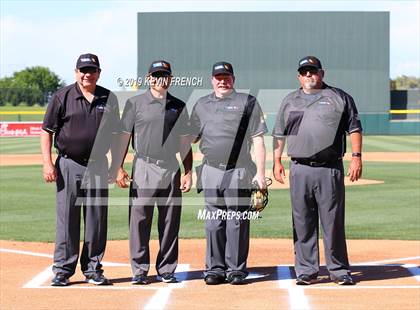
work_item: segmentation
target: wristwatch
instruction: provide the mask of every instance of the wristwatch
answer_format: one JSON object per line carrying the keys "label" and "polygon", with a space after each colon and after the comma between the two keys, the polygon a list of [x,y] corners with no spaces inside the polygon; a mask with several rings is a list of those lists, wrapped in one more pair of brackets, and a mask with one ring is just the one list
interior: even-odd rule
{"label": "wristwatch", "polygon": [[363,155],[360,153],[352,153],[352,157],[360,157]]}

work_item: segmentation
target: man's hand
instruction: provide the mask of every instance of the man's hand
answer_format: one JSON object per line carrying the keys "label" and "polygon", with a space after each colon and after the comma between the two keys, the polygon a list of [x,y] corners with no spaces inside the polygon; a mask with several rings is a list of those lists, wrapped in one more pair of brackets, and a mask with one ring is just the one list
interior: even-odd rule
{"label": "man's hand", "polygon": [[109,167],[108,176],[108,183],[112,184],[115,183],[116,183],[116,179],[119,171],[119,168],[114,167],[111,165],[110,169]]}
{"label": "man's hand", "polygon": [[348,176],[349,176],[351,182],[357,181],[362,175],[362,162],[361,157],[352,157],[352,160],[351,160],[348,172]]}
{"label": "man's hand", "polygon": [[275,180],[276,180],[282,184],[284,184],[285,172],[285,170],[282,164],[283,163],[275,163],[273,167],[273,173]]}
{"label": "man's hand", "polygon": [[190,171],[182,176],[181,177],[181,181],[180,188],[183,193],[189,192],[191,188],[192,184],[192,172]]}
{"label": "man's hand", "polygon": [[127,182],[130,182],[131,180],[128,174],[123,168],[119,168],[118,171],[115,182],[121,188],[127,188],[128,186]]}
{"label": "man's hand", "polygon": [[267,188],[265,177],[265,175],[259,174],[257,173],[252,180],[252,182],[257,182],[260,190],[264,192]]}
{"label": "man's hand", "polygon": [[48,182],[55,182],[57,178],[57,172],[55,167],[53,163],[51,162],[47,162],[49,163],[44,163],[43,168],[43,176],[45,181]]}

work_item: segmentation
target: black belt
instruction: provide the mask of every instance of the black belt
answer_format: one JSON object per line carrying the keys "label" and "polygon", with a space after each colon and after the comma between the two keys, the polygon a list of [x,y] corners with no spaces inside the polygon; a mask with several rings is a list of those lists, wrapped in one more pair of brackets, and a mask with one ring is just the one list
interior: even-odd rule
{"label": "black belt", "polygon": [[148,156],[137,154],[136,155],[137,157],[143,159],[145,162],[154,164],[161,167],[167,167],[169,166],[169,162],[166,160],[156,159]]}
{"label": "black belt", "polygon": [[82,158],[76,159],[71,157],[66,154],[62,153],[57,154],[61,157],[68,159],[70,159],[81,165],[86,166],[91,162],[95,162],[97,161],[96,159],[86,158]]}
{"label": "black belt", "polygon": [[212,167],[217,168],[223,170],[229,170],[233,169],[238,168],[241,166],[237,163],[231,164],[223,163],[215,161],[211,161],[207,159],[204,159],[203,163]]}
{"label": "black belt", "polygon": [[341,158],[330,161],[314,161],[309,159],[303,158],[295,158],[293,157],[290,159],[296,163],[313,167],[324,167],[333,165],[338,163],[342,160]]}

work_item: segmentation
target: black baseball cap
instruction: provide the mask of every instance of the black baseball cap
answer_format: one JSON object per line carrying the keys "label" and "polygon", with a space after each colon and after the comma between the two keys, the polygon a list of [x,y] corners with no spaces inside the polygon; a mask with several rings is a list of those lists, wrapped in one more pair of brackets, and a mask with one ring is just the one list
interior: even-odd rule
{"label": "black baseball cap", "polygon": [[89,53],[80,55],[77,60],[76,67],[78,69],[86,67],[94,67],[99,69],[100,67],[100,65],[98,57],[96,55]]}
{"label": "black baseball cap", "polygon": [[231,64],[227,62],[218,62],[213,65],[212,74],[212,76],[215,76],[219,74],[227,74],[234,75],[233,68]]}
{"label": "black baseball cap", "polygon": [[167,61],[163,60],[159,60],[152,62],[152,63],[149,68],[149,74],[152,74],[156,72],[163,72],[168,74],[171,75],[172,73],[170,64]]}
{"label": "black baseball cap", "polygon": [[314,56],[307,56],[299,60],[298,67],[298,72],[301,68],[306,67],[312,67],[318,69],[318,70],[323,68],[322,67],[320,60]]}

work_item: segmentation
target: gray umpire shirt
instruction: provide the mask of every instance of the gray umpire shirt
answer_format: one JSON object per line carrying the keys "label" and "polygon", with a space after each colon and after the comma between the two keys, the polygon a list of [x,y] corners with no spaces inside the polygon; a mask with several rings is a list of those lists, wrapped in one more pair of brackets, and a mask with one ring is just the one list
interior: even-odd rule
{"label": "gray umpire shirt", "polygon": [[[227,163],[229,158],[239,125],[246,104],[250,99],[257,100],[249,94],[233,92],[229,95],[222,98],[217,97],[212,93],[199,99],[193,109],[190,120],[191,124],[191,132],[193,136],[201,138],[200,145],[200,150],[208,160],[220,163]],[[251,142],[251,138],[265,134],[267,131],[263,113],[260,106],[256,101],[249,123],[245,139],[243,143],[239,157],[238,162],[247,162],[251,161],[250,152]]]}
{"label": "gray umpire shirt", "polygon": [[333,161],[342,157],[346,150],[346,133],[361,132],[362,128],[357,109],[352,97],[341,89],[329,86],[324,83],[322,89],[319,93],[312,95],[305,94],[301,88],[286,96],[280,107],[273,130],[273,136],[280,138],[287,136],[288,155],[297,158],[303,158],[321,162],[328,161]]}
{"label": "gray umpire shirt", "polygon": [[184,102],[180,100],[168,93],[166,99],[160,99],[154,98],[149,89],[146,93],[130,98],[127,102],[125,106],[122,118],[122,130],[127,133],[133,133],[133,147],[137,154],[150,157],[155,159],[172,161],[175,159],[175,155],[179,150],[179,136],[189,135],[188,117],[188,113]]}

